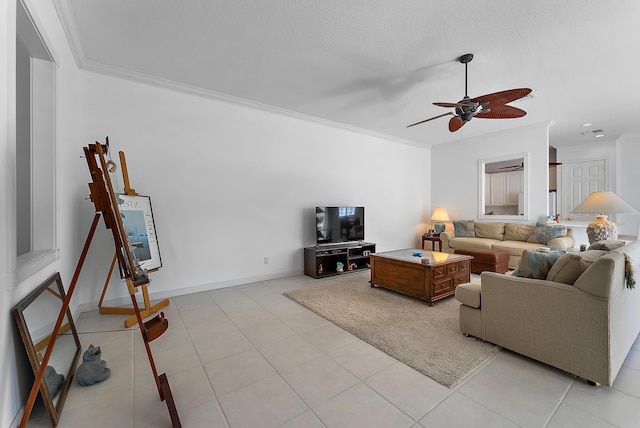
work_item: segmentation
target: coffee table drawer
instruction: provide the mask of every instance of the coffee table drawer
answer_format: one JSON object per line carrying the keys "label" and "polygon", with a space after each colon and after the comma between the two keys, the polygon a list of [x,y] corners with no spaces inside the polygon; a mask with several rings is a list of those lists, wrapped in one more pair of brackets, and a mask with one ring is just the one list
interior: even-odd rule
{"label": "coffee table drawer", "polygon": [[433,297],[439,296],[443,294],[452,292],[455,288],[454,282],[454,278],[448,277],[441,280],[433,282],[433,289],[432,287]]}
{"label": "coffee table drawer", "polygon": [[462,283],[466,283],[469,282],[469,278],[470,279],[468,274],[460,274],[462,275],[457,275],[453,277],[453,282],[455,287],[456,286]]}
{"label": "coffee table drawer", "polygon": [[431,269],[432,277],[434,280],[439,278],[443,278],[447,276],[447,266],[445,265],[443,266],[436,266]]}

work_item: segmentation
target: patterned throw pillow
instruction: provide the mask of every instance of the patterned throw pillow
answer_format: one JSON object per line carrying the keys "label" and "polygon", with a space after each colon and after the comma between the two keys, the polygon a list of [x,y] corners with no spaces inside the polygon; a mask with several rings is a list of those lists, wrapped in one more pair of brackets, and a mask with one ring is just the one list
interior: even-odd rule
{"label": "patterned throw pillow", "polygon": [[547,244],[549,240],[559,237],[566,236],[567,232],[566,226],[562,225],[554,224],[546,224],[538,222],[535,228],[526,242],[533,243]]}
{"label": "patterned throw pillow", "polygon": [[543,252],[528,250],[524,250],[518,265],[513,275],[526,278],[539,279],[546,279],[551,268],[558,259],[563,253],[558,251],[548,252]]}
{"label": "patterned throw pillow", "polygon": [[474,221],[470,220],[466,221],[462,220],[463,221],[453,221],[454,231],[456,237],[475,237],[475,232]]}

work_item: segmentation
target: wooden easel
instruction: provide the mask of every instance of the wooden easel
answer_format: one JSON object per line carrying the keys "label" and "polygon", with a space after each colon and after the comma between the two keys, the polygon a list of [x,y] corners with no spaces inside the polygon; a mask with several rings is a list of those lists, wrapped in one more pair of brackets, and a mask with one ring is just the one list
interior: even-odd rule
{"label": "wooden easel", "polygon": [[[111,307],[102,306],[106,293],[117,259],[117,252],[115,252],[103,288],[102,294],[98,304],[99,313],[104,314],[135,315],[123,322],[126,329],[137,323],[135,308]],[[143,319],[157,312],[163,308],[169,305],[169,299],[164,299],[154,305],[151,305],[147,284],[142,284],[140,287],[142,291],[144,307],[139,313]],[[124,194],[131,196],[136,196],[140,195],[130,186],[130,184],[124,151],[120,151],[119,154],[121,168],[124,181]]]}
{"label": "wooden easel", "polygon": [[149,283],[148,275],[136,265],[132,254],[118,209],[116,195],[112,187],[104,155],[108,149],[108,137],[105,145],[98,143],[88,145],[84,150],[92,180],[89,184],[91,199],[95,207],[95,214],[72,278],[70,285],[50,337],[50,342],[46,349],[26,403],[20,424],[20,428],[26,427],[42,383],[44,379],[44,373],[48,364],[57,338],[63,327],[62,323],[66,314],[94,235],[101,216],[103,217],[106,227],[112,231],[117,259],[120,263],[131,299],[136,319],[139,326],[160,399],[166,402],[173,428],[181,428],[181,424],[166,374],[158,375],[149,343],[162,335],[168,329],[168,322],[163,313],[145,322],[142,318],[135,294],[139,286],[145,285]]}
{"label": "wooden easel", "polygon": [[[132,301],[133,309],[143,340],[158,392],[161,400],[166,402],[172,423],[173,428],[179,428],[181,425],[166,374],[158,375],[149,343],[162,335],[168,329],[168,321],[162,313],[147,321],[143,321],[142,315],[135,296],[139,286],[147,285],[150,281],[146,272],[141,269],[136,265],[118,207],[117,198],[110,180],[107,163],[105,160],[103,147],[108,151],[108,138],[105,146],[97,143],[84,148],[85,155],[93,181],[89,185],[91,193],[91,198],[96,208],[96,216],[100,211],[103,215],[106,227],[112,231],[114,242],[116,258],[120,264],[127,287]],[[99,163],[95,160],[97,156]]]}

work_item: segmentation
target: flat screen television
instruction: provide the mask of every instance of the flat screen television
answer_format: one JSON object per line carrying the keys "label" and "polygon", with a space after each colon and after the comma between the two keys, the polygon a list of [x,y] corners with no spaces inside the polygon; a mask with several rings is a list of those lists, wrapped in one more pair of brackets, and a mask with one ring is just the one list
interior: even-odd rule
{"label": "flat screen television", "polygon": [[364,207],[335,206],[337,207],[316,207],[316,243],[319,245],[364,240]]}

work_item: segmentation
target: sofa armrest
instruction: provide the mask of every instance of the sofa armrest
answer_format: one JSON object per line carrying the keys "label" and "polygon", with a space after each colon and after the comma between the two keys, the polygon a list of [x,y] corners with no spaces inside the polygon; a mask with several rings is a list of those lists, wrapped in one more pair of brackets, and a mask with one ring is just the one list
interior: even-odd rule
{"label": "sofa armrest", "polygon": [[449,240],[455,237],[455,233],[452,231],[443,231],[439,236],[439,237],[441,241],[441,248],[443,252],[453,253],[454,250],[449,246]]}
{"label": "sofa armrest", "polygon": [[573,236],[567,235],[568,236],[558,237],[554,238],[548,241],[547,246],[550,247],[558,247],[563,249],[572,248],[573,248],[575,244],[575,240]]}

